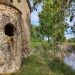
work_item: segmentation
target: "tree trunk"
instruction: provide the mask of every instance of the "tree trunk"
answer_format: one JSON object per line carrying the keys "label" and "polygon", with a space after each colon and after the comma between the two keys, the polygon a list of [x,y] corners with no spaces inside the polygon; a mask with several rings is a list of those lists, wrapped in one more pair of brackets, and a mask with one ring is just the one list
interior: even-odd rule
{"label": "tree trunk", "polygon": [[49,42],[49,36],[48,38],[48,44]]}

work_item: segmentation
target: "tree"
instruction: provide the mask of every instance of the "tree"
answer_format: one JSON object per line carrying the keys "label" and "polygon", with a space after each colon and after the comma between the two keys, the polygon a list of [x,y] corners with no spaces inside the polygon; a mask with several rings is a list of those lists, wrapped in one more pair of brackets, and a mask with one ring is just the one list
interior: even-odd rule
{"label": "tree", "polygon": [[[33,6],[34,8],[39,5],[41,3],[45,4],[45,3],[53,3],[53,2],[57,2],[58,1],[61,4],[61,7],[64,7],[68,3],[70,4],[72,1],[74,1],[74,0],[32,0],[33,1]],[[31,0],[30,0],[31,1]]]}
{"label": "tree", "polygon": [[31,39],[34,41],[40,41],[44,38],[42,38],[39,30],[40,28],[40,26],[37,26],[33,25],[35,26],[31,25]]}
{"label": "tree", "polygon": [[[55,2],[50,2],[51,1],[49,0],[49,2],[46,2],[45,3],[43,9],[43,10],[39,15],[40,19],[40,23],[41,27],[40,25],[40,31],[43,36],[47,36],[48,38],[48,43],[49,41],[50,36],[52,39],[51,40],[55,42],[55,41],[58,42],[62,41],[64,38],[64,31],[66,28],[66,26],[64,22],[64,9],[63,8],[65,7],[62,7],[59,1],[61,0],[58,1],[58,0],[53,1]],[[63,5],[63,4],[62,3],[62,5]]]}
{"label": "tree", "polygon": [[43,11],[39,14],[40,20],[40,28],[39,29],[41,30],[39,30],[43,37],[45,36],[49,37],[48,38],[48,43],[50,39],[49,38],[52,38],[53,41],[58,41],[56,42],[60,41],[59,42],[64,40],[62,39],[66,39],[62,36],[64,36],[64,31],[66,30],[66,26],[64,22],[64,14],[65,8],[69,7],[72,1],[75,1],[73,0],[61,0],[63,1],[59,0],[33,0],[34,7],[33,5],[34,9],[41,3],[43,3]]}

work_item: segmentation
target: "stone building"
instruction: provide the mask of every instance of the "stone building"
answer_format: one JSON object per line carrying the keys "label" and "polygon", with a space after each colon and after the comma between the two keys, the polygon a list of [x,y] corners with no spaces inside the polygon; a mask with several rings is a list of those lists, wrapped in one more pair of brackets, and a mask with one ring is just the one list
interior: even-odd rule
{"label": "stone building", "polygon": [[30,34],[29,31],[29,23],[30,19],[29,15],[30,17],[31,8],[28,0],[0,0],[0,74],[12,73],[18,71],[21,65],[21,62],[22,58],[27,56],[30,51],[29,38],[30,38],[29,35]]}

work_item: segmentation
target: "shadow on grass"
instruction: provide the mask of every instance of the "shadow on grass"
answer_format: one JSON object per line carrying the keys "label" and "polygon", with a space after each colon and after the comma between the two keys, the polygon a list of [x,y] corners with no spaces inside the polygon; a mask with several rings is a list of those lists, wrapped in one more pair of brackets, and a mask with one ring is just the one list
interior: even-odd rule
{"label": "shadow on grass", "polygon": [[57,59],[54,59],[53,61],[48,64],[50,69],[54,72],[57,73],[58,72],[59,74],[59,72],[63,74],[64,75],[75,75],[75,71],[74,71],[67,65],[66,65],[62,62]]}

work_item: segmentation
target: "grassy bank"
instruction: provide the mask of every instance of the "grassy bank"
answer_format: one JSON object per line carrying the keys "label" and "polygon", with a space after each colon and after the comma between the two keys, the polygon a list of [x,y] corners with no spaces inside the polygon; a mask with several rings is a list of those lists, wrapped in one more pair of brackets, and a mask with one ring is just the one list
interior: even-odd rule
{"label": "grassy bank", "polygon": [[[75,71],[74,71],[68,66],[61,61],[60,61],[58,57],[57,59],[54,55],[54,51],[50,50],[50,48],[48,47],[50,47],[48,43],[44,42],[37,42],[39,43],[33,42],[32,47],[33,51],[32,49],[32,53],[31,56],[28,57],[22,61],[22,66],[19,72],[11,75],[75,75]],[[50,51],[51,51],[51,53],[47,53]]]}
{"label": "grassy bank", "polygon": [[75,75],[75,74],[74,70],[73,72],[71,68],[66,65],[62,62],[56,59],[55,59],[52,61],[48,62],[44,60],[40,60],[42,59],[36,56],[33,55],[24,60],[20,71],[17,73],[12,75]]}

